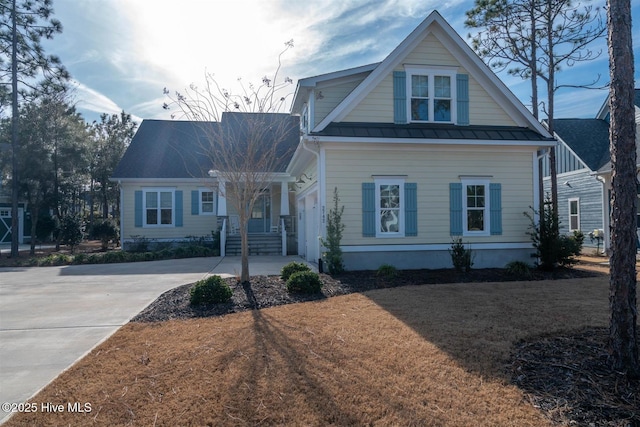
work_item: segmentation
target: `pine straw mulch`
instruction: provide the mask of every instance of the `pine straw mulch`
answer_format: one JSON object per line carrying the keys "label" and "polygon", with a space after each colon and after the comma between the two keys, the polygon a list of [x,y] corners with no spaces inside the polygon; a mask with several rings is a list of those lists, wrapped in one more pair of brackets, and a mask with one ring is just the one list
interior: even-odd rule
{"label": "pine straw mulch", "polygon": [[[539,408],[554,424],[563,425],[633,427],[640,426],[640,380],[630,380],[622,373],[613,371],[606,348],[607,329],[592,328],[570,335],[531,337],[516,344],[506,370],[513,383],[523,390],[534,407]],[[189,306],[189,291],[192,284],[179,287],[164,294],[131,321],[138,322],[154,322],[172,319],[217,316],[235,312],[319,299],[387,287],[465,282],[492,282],[520,280],[501,269],[478,269],[464,275],[457,274],[451,270],[418,270],[400,271],[394,279],[382,279],[373,272],[350,272],[334,277],[322,273],[323,291],[317,295],[293,295],[286,292],[284,284],[278,276],[253,276],[250,285],[239,285],[234,278],[225,279],[233,290],[233,297],[230,303],[198,308]],[[587,277],[605,273],[606,268],[596,262],[586,262],[581,265],[586,268],[563,269],[552,273],[535,271],[529,280],[548,280]]]}
{"label": "pine straw mulch", "polygon": [[623,373],[611,369],[610,356],[605,347],[609,332],[603,328],[594,328],[570,335],[531,338],[516,344],[509,366],[512,382],[525,392],[533,406],[540,409],[554,422],[560,425],[633,427],[640,426],[640,380],[631,380]]}

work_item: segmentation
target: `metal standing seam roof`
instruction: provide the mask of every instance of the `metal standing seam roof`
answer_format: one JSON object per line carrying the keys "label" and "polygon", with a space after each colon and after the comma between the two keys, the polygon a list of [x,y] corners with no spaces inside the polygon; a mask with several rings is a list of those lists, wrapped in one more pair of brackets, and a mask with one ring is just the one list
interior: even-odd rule
{"label": "metal standing seam roof", "polygon": [[[178,121],[170,120],[143,120],[123,157],[112,175],[112,179],[153,178],[205,178],[209,170],[216,169],[216,165],[211,163],[211,152],[206,143],[207,139],[222,132],[231,132],[234,136],[228,140],[239,140],[246,131],[249,119],[259,113],[234,113],[223,113],[221,122]],[[278,159],[275,172],[284,172],[299,142],[299,117],[286,114],[265,113],[260,115],[260,123],[266,127],[286,125],[286,139],[277,146],[276,155]],[[265,132],[265,149],[271,148],[274,141],[268,141],[268,132]]]}
{"label": "metal standing seam roof", "polygon": [[454,140],[484,140],[515,141],[549,141],[550,139],[529,128],[501,126],[461,126],[446,124],[401,124],[375,123],[333,122],[320,132],[311,133],[310,136],[375,138],[422,139]]}

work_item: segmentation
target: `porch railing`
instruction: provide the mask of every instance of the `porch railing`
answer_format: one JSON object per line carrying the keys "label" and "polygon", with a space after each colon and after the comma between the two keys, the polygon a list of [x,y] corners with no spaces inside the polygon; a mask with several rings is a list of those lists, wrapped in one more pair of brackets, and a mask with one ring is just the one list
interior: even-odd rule
{"label": "porch railing", "polygon": [[226,254],[226,247],[227,225],[227,220],[225,217],[222,222],[222,225],[220,233],[220,254],[223,258]]}
{"label": "porch railing", "polygon": [[281,224],[280,224],[282,243],[282,256],[286,256],[287,254],[287,234],[285,226],[285,222],[284,217],[280,219]]}

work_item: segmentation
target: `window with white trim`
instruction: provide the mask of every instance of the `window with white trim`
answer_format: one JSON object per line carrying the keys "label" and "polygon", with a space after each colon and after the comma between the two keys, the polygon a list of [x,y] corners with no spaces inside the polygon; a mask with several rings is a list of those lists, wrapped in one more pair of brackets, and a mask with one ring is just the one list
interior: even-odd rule
{"label": "window with white trim", "polygon": [[165,227],[174,226],[175,222],[175,190],[171,189],[145,189],[143,192],[143,226],[148,227]]}
{"label": "window with white trim", "polygon": [[215,207],[214,205],[215,201],[215,197],[214,192],[208,189],[199,189],[199,209],[200,215],[215,215]]}
{"label": "window with white trim", "polygon": [[489,226],[490,216],[489,208],[490,204],[489,195],[489,180],[483,180],[476,179],[472,180],[462,180],[463,202],[463,235],[471,236],[475,235],[486,236],[490,234]]}
{"label": "window with white trim", "polygon": [[431,68],[418,68],[406,67],[407,77],[407,108],[409,122],[425,122],[456,123],[456,71],[451,69]]}
{"label": "window with white trim", "polygon": [[404,226],[404,180],[395,178],[393,179],[381,178],[375,180],[376,219],[376,237],[404,237]]}
{"label": "window with white trim", "polygon": [[575,231],[580,230],[580,215],[579,198],[573,198],[568,200],[569,208],[569,227],[570,231]]}

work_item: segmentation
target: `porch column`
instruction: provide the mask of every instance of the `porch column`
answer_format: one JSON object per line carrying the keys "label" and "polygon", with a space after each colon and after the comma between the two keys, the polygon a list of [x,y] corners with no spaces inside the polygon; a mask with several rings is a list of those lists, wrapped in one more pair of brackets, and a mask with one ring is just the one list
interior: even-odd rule
{"label": "porch column", "polygon": [[226,217],[227,215],[226,190],[225,181],[219,181],[218,186],[218,195],[217,212],[217,216]]}
{"label": "porch column", "polygon": [[281,182],[281,203],[280,201],[281,206],[280,215],[283,216],[288,216],[290,215],[289,206],[289,197],[288,182]]}

